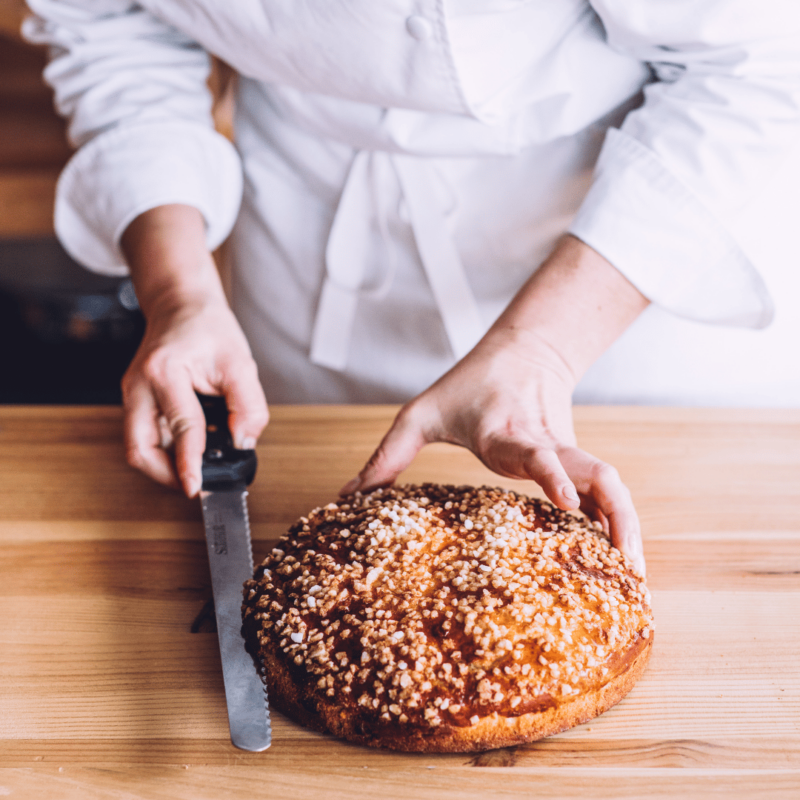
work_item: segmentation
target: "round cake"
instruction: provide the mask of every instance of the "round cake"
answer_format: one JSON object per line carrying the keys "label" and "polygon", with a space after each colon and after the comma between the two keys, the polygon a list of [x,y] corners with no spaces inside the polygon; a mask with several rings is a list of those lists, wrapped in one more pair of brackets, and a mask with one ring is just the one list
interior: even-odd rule
{"label": "round cake", "polygon": [[597,525],[542,501],[500,489],[427,485],[394,487],[346,497],[298,519],[244,586],[243,631],[247,646],[267,684],[271,704],[304,725],[366,745],[409,751],[443,752],[483,750],[535,740],[589,720],[613,706],[628,693],[645,668],[653,640],[653,618],[644,581]]}

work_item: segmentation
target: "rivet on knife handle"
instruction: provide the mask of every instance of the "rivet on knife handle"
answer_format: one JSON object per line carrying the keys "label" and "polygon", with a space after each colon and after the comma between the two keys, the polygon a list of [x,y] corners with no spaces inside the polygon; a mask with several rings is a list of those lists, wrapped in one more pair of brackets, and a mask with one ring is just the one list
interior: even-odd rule
{"label": "rivet on knife handle", "polygon": [[243,583],[253,575],[253,562],[246,499],[246,487],[254,478],[256,466],[255,451],[237,451],[233,446],[228,424],[228,412],[223,398],[198,395],[206,415],[207,431],[207,444],[203,459],[203,486],[201,497],[225,689],[231,740],[234,745],[248,751],[263,751],[271,744],[271,729],[265,688],[245,647],[241,631],[241,610]]}

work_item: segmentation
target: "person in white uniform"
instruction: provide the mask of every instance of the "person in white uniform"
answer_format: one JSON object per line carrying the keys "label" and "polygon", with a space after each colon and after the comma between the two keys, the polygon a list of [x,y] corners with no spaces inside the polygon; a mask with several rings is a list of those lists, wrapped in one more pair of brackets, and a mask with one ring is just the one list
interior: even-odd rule
{"label": "person in white uniform", "polygon": [[[402,411],[369,463],[346,491],[392,482],[425,443],[441,440],[464,445],[501,475],[536,480],[559,508],[582,508],[609,524],[613,540],[643,567],[638,521],[629,494],[614,469],[576,447],[570,402],[798,405],[800,386],[795,349],[800,327],[786,314],[766,336],[729,327],[764,329],[775,315],[775,303],[798,289],[797,252],[782,228],[800,173],[800,8],[795,0],[347,0],[250,0],[31,0],[25,35],[51,47],[46,74],[78,150],[59,179],[55,229],[67,250],[88,268],[113,275],[131,274],[148,324],[144,341],[123,382],[129,461],[155,479],[197,494],[205,429],[195,390],[226,395],[236,444],[250,447],[267,422],[266,396],[273,402],[404,402]],[[234,146],[213,130],[207,86],[210,53],[238,71]],[[209,253],[230,235],[231,273],[227,299]],[[164,450],[164,428],[175,452]]]}

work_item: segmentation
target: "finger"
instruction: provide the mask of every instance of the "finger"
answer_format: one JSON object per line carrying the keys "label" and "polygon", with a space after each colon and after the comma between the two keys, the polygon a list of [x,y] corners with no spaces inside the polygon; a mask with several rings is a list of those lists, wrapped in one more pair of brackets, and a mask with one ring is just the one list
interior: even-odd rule
{"label": "finger", "polygon": [[139,384],[126,392],[124,396],[125,415],[124,420],[124,438],[127,460],[129,464],[157,482],[175,489],[179,489],[179,482],[171,459],[162,447],[162,433],[160,423],[161,414],[153,394],[145,384]]}
{"label": "finger", "polygon": [[181,486],[188,497],[195,497],[202,486],[202,456],[205,446],[205,418],[200,403],[188,378],[174,376],[167,386],[154,385],[154,395],[172,434],[174,446],[175,469]]}
{"label": "finger", "polygon": [[605,533],[610,537],[610,529],[608,519],[598,507],[592,498],[586,495],[582,495],[580,509],[584,514],[592,520],[599,523],[602,527]]}
{"label": "finger", "polygon": [[549,499],[558,507],[565,510],[574,510],[580,507],[580,498],[573,483],[555,451],[549,448],[539,447],[530,450],[524,458],[524,468],[525,476],[533,480],[540,485]]}
{"label": "finger", "polygon": [[629,491],[622,481],[616,469],[577,448],[564,448],[559,454],[565,467],[575,482],[579,493],[590,498],[598,509],[607,518],[612,544],[627,556],[641,574],[645,574],[645,565],[639,520]]}
{"label": "finger", "polygon": [[406,406],[400,411],[389,430],[359,475],[340,489],[340,494],[348,494],[357,491],[366,491],[381,486],[390,485],[411,462],[422,447],[430,441],[427,435],[429,428],[424,415],[419,407]]}
{"label": "finger", "polygon": [[269,421],[268,405],[254,365],[250,370],[236,370],[236,375],[222,387],[229,412],[229,425],[235,447],[239,449],[253,449],[258,438]]}

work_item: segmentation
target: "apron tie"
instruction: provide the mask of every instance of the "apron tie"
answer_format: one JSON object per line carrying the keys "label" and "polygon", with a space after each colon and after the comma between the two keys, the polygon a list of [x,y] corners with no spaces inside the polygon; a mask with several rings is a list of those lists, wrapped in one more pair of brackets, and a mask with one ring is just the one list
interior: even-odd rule
{"label": "apron tie", "polygon": [[[313,363],[338,371],[345,370],[359,296],[382,297],[386,295],[396,274],[396,254],[388,233],[385,200],[387,193],[379,190],[395,175],[399,184],[421,260],[454,355],[458,360],[467,354],[486,331],[476,301],[448,228],[446,202],[427,162],[423,159],[371,151],[360,151],[353,160],[337,209],[325,252],[326,272],[312,332],[310,358]],[[376,251],[388,266],[377,286],[364,285],[367,268]]]}
{"label": "apron tie", "polygon": [[415,239],[422,263],[455,358],[460,361],[475,345],[486,331],[478,306],[450,232],[441,187],[436,185],[430,165],[423,159],[395,154],[392,159],[401,185]]}

